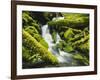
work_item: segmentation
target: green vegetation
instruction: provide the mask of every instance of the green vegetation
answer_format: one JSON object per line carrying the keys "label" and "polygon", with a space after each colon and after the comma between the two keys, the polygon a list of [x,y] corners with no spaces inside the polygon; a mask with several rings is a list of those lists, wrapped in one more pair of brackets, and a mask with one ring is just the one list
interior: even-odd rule
{"label": "green vegetation", "polygon": [[88,26],[86,25],[89,25],[89,22],[86,21],[89,19],[85,18],[82,18],[78,20],[73,20],[75,19],[71,20],[65,19],[61,20],[53,21],[48,22],[48,25],[51,26],[58,26],[56,27],[64,26],[73,28],[77,28],[78,30],[78,28],[83,29]]}
{"label": "green vegetation", "polygon": [[23,28],[27,28],[27,26],[33,26],[40,32],[41,32],[39,23],[35,20],[31,18],[33,17],[30,16],[30,13],[26,11],[23,11],[22,15],[23,27]]}
{"label": "green vegetation", "polygon": [[[75,64],[85,65],[89,65],[89,26],[88,28],[89,24],[89,16],[88,14],[84,14],[70,13],[62,13],[62,14],[64,17],[64,19],[59,19],[53,20],[48,22],[48,24],[51,30],[51,34],[53,34],[55,31],[58,32],[62,39],[63,40],[58,43],[60,44],[57,44],[57,47],[61,48],[60,49],[73,55],[73,57],[75,60],[76,61]],[[75,53],[78,55],[74,55],[73,53]],[[79,59],[76,59],[76,57],[78,58],[79,56]],[[53,35],[52,35],[53,37],[55,36]],[[55,39],[54,37],[53,39]],[[77,53],[75,52],[79,52]],[[80,60],[80,64],[79,62]]]}
{"label": "green vegetation", "polygon": [[[51,51],[49,51],[49,45],[46,41],[44,37],[42,37],[42,26],[46,24],[48,25],[48,29],[50,30],[50,33],[52,37],[53,41],[52,43],[56,45],[51,47],[55,49],[55,50],[57,49],[59,53],[59,50],[63,51],[72,55],[71,57],[73,60],[70,64],[66,63],[66,67],[67,65],[74,66],[85,66],[89,65],[89,37],[90,39],[89,32],[89,16],[88,14],[74,13],[62,13],[44,12],[37,12],[27,11],[23,11],[22,16],[23,27],[22,28],[22,41],[23,39],[22,48],[22,54],[23,62],[25,62],[25,64],[30,63],[32,65],[34,65],[43,62],[41,63],[46,65],[43,67],[51,66],[49,65],[58,66],[60,65],[60,63],[56,55]],[[59,35],[61,39],[59,40],[61,41],[57,42],[57,34]],[[56,17],[65,17],[61,19],[60,19]],[[52,19],[55,18],[57,19]],[[25,66],[24,64],[23,66]]]}
{"label": "green vegetation", "polygon": [[[37,54],[41,56],[40,58],[48,63],[55,64],[59,63],[58,62],[55,56],[51,55],[53,54],[51,53],[44,47],[38,42],[37,42],[35,38],[30,35],[29,33],[24,30],[23,31],[23,36],[22,34],[23,38],[23,46],[25,46],[28,50],[32,50],[33,54],[34,57],[34,54]],[[31,58],[27,55],[23,57],[29,58],[27,57]],[[26,53],[29,54],[30,56],[30,53]]]}
{"label": "green vegetation", "polygon": [[33,37],[41,44],[45,47],[48,48],[48,45],[42,37],[34,26],[27,26],[27,28],[25,28],[25,32],[26,31]]}

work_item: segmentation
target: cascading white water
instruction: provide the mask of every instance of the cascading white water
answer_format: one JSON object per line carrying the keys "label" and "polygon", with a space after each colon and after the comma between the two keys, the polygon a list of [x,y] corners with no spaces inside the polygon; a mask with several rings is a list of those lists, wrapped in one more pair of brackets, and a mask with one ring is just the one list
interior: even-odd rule
{"label": "cascading white water", "polygon": [[43,27],[42,25],[42,36],[48,44],[49,48],[47,49],[52,52],[57,58],[60,63],[69,63],[70,61],[70,54],[66,52],[62,51],[59,49],[54,49],[53,46],[56,46],[57,42],[58,44],[61,39],[59,35],[58,34],[57,32],[56,39],[57,39],[56,43],[53,43],[53,40],[49,30],[48,25],[44,25]]}
{"label": "cascading white water", "polygon": [[[47,24],[45,25],[43,25],[42,28],[42,36],[48,44],[49,48],[47,49],[50,51],[55,55],[60,63],[70,63],[71,61],[71,56],[70,58],[71,55],[69,53],[62,51],[59,49],[55,49],[52,47],[56,46],[57,42],[58,44],[61,39],[58,33],[56,35],[56,41],[57,39],[56,43],[53,43],[53,40],[51,35]],[[53,20],[64,19],[64,17],[56,17],[58,18],[53,18]]]}

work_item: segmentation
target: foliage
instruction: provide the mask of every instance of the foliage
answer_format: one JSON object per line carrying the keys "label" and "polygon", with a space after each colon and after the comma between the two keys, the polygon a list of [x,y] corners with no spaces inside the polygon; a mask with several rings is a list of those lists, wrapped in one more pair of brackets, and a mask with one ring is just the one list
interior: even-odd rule
{"label": "foliage", "polygon": [[30,50],[27,48],[23,46],[22,49],[22,54],[24,63],[25,62],[33,63],[37,63],[41,61],[43,61],[41,56],[40,55],[35,53],[31,50]]}
{"label": "foliage", "polygon": [[60,41],[57,45],[57,47],[66,52],[70,52],[74,51],[74,49],[71,45],[70,43],[66,43],[66,42],[62,40],[63,41]]}
{"label": "foliage", "polygon": [[37,41],[45,47],[48,48],[48,43],[43,39],[41,35],[39,35],[39,32],[37,30],[34,26],[27,26],[27,28],[25,28],[25,32],[26,30],[30,35],[31,33],[31,36],[35,38]]}
{"label": "foliage", "polygon": [[79,29],[83,29],[89,25],[89,20],[88,16],[82,16],[80,13],[81,16],[78,16],[80,14],[76,14],[77,16],[76,16],[73,14],[68,14],[70,15],[66,14],[65,18],[60,20],[49,21],[48,24],[50,26],[58,28],[61,26],[66,26],[67,27]]}
{"label": "foliage", "polygon": [[52,37],[54,41],[54,44],[57,40],[57,37],[56,39],[57,35],[57,32],[55,31],[52,32]]}
{"label": "foliage", "polygon": [[23,28],[27,28],[27,26],[34,26],[39,32],[40,33],[41,32],[39,23],[31,17],[29,12],[25,11],[23,11],[22,14],[22,16]]}
{"label": "foliage", "polygon": [[77,65],[81,64],[82,65],[89,65],[89,62],[87,57],[82,54],[78,53],[77,53],[73,55],[73,59],[75,59],[75,60],[73,64]]}
{"label": "foliage", "polygon": [[[52,36],[53,42],[54,44],[55,42],[56,46],[52,46],[56,49],[59,49],[72,55],[73,60],[72,65],[79,65],[77,66],[84,65],[89,65],[89,37],[90,39],[89,32],[89,16],[88,14],[74,13],[62,13],[44,12],[37,12],[27,11],[23,11],[22,15],[23,29],[22,35],[23,37],[22,51],[23,55],[23,61],[27,62],[32,63],[34,64],[42,61],[48,64],[52,64],[55,65],[59,64],[59,62],[57,58],[58,57],[52,54],[48,49],[49,45],[48,44],[42,36],[42,30],[41,32],[42,25],[48,24],[50,31],[50,32]],[[61,37],[61,41],[60,39],[59,43],[56,44],[57,39],[57,34]],[[61,17],[61,16],[65,18],[61,19],[60,19],[56,17]]]}
{"label": "foliage", "polygon": [[22,34],[23,38],[22,50],[23,56],[22,54],[23,58],[23,61],[26,62],[33,64],[41,62],[41,61],[46,63],[53,64],[53,65],[58,63],[58,61],[56,57],[50,52],[48,50],[48,46],[47,42],[43,39],[40,33],[41,33],[41,31],[40,24],[36,21],[38,20],[33,19],[33,17],[31,17],[31,13],[27,12],[28,11],[23,11],[22,15],[23,25],[23,36]]}
{"label": "foliage", "polygon": [[67,39],[68,39],[74,36],[75,35],[70,27],[67,31],[66,29],[66,32],[64,34],[64,38]]}
{"label": "foliage", "polygon": [[37,41],[34,37],[32,37],[29,33],[24,30],[23,31],[23,46],[24,46],[30,50],[32,50],[35,54],[39,54],[41,56],[42,60],[46,61],[45,62],[53,64],[57,64],[58,62],[57,58],[50,52],[38,42]]}

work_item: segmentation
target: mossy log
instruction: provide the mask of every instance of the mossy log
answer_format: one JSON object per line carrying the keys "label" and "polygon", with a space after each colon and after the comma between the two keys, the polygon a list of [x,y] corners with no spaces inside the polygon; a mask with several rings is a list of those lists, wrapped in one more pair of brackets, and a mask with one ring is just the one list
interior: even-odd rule
{"label": "mossy log", "polygon": [[37,42],[35,38],[30,35],[29,33],[24,30],[23,31],[22,33],[23,37],[23,46],[27,47],[30,51],[31,50],[37,54],[40,54],[38,55],[42,56],[42,58],[45,62],[53,64],[58,64],[58,61],[56,57],[43,46],[38,42]]}
{"label": "mossy log", "polygon": [[42,39],[42,37],[34,26],[27,26],[27,28],[23,29],[26,31],[33,37],[41,44],[48,49],[48,44],[44,39],[43,37]]}
{"label": "mossy log", "polygon": [[78,20],[70,19],[63,19],[59,20],[49,21],[48,24],[50,26],[57,27],[55,28],[59,27],[58,28],[62,26],[70,27],[70,28],[83,29],[89,25],[89,22],[88,17],[84,17],[81,19],[76,19]]}

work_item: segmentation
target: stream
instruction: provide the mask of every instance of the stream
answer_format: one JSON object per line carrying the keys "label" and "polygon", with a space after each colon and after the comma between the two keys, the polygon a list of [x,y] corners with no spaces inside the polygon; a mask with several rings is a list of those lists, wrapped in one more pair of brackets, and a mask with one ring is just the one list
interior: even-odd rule
{"label": "stream", "polygon": [[[23,40],[22,45],[22,67],[23,69],[30,68],[39,68],[58,67],[63,67],[80,66],[86,66],[90,65],[90,48],[89,41],[90,43],[89,20],[89,14],[72,13],[56,12],[41,12],[27,11],[23,11],[22,18],[23,25],[22,26],[22,42]],[[43,51],[44,50],[46,51]]]}
{"label": "stream", "polygon": [[71,58],[71,54],[68,53],[60,50],[61,49],[56,48],[55,50],[54,46],[56,46],[57,42],[58,44],[61,39],[58,33],[56,35],[56,41],[57,39],[56,43],[53,42],[52,35],[51,36],[50,31],[47,24],[45,25],[43,25],[42,28],[42,36],[48,44],[49,48],[47,49],[54,54],[57,58],[60,64],[71,64],[72,60]]}

